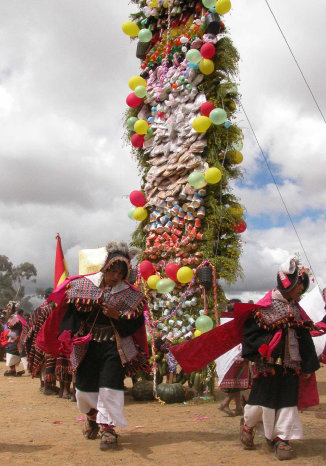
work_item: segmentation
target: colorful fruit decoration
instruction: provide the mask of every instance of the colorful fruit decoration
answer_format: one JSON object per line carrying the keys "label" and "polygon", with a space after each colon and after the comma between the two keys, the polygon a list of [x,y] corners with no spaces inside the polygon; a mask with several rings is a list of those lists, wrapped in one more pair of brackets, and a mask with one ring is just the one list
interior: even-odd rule
{"label": "colorful fruit decoration", "polygon": [[[212,304],[216,283],[201,285],[197,274],[191,279],[193,271],[206,259],[210,260],[219,276],[230,283],[235,282],[241,273],[239,262],[243,211],[228,182],[239,177],[241,158],[238,153],[242,148],[242,133],[235,123],[238,93],[234,79],[237,73],[238,54],[227,34],[224,23],[231,5],[229,0],[145,0],[132,0],[140,9],[130,17],[130,23],[122,27],[136,42],[136,54],[140,61],[140,70],[130,70],[131,77],[126,85],[126,130],[141,170],[142,178],[141,188],[144,193],[148,215],[138,226],[133,235],[133,243],[144,250],[143,259],[155,265],[155,271],[142,280],[149,299],[152,318],[158,322],[151,329],[151,334],[175,343],[198,335],[195,324],[200,315],[206,315],[216,324],[216,316]],[[212,378],[210,371],[205,369],[197,376],[199,386],[204,388]],[[223,291],[217,283],[219,303],[226,302]],[[135,218],[132,211],[129,216]]]}

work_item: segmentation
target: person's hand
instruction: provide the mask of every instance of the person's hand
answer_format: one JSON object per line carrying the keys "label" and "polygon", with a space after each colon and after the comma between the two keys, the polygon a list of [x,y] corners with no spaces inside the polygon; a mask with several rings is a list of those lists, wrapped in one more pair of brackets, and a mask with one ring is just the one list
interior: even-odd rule
{"label": "person's hand", "polygon": [[310,373],[308,374],[303,374],[303,376],[305,379],[309,379],[310,378],[312,374]]}
{"label": "person's hand", "polygon": [[121,312],[116,310],[116,309],[106,303],[103,303],[102,306],[102,310],[103,314],[107,317],[112,318],[117,320],[121,315]]}

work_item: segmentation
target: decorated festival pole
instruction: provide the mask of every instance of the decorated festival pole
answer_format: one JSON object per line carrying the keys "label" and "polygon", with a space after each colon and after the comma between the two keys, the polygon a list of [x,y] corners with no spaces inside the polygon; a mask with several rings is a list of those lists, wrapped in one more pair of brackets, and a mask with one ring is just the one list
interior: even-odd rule
{"label": "decorated festival pole", "polygon": [[[139,274],[150,301],[150,312],[147,317],[149,332],[156,344],[153,348],[153,367],[163,375],[176,370],[167,346],[198,336],[218,324],[218,303],[225,303],[224,292],[217,283],[217,277],[232,283],[242,274],[239,262],[241,247],[240,235],[246,228],[243,209],[228,183],[241,175],[239,165],[242,161],[242,133],[235,123],[238,99],[238,93],[235,81],[239,56],[228,35],[224,20],[231,7],[230,0],[132,0],[140,8],[122,27],[123,31],[137,41],[136,55],[140,60],[140,72],[129,79],[130,91],[126,98],[126,130],[142,173],[141,190],[130,193],[131,208],[128,213],[129,217],[138,221],[139,225],[133,235],[133,243],[143,249],[143,260],[139,266]],[[200,393],[214,378],[211,370],[200,373],[196,387]],[[175,374],[174,381],[184,381],[183,374]],[[193,375],[190,384],[196,379]]]}

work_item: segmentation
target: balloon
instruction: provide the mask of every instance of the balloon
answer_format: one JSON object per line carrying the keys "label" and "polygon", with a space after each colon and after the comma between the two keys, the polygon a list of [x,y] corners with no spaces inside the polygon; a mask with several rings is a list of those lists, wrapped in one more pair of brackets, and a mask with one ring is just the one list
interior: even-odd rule
{"label": "balloon", "polygon": [[141,221],[145,220],[148,214],[147,209],[143,207],[136,207],[134,212],[134,216],[135,220],[140,221]]}
{"label": "balloon", "polygon": [[139,270],[142,277],[146,280],[148,280],[149,277],[153,275],[155,275],[155,269],[153,265],[150,261],[146,260],[143,260],[139,265]]}
{"label": "balloon", "polygon": [[243,156],[241,152],[237,150],[232,150],[227,153],[228,158],[232,162],[230,163],[239,164],[243,161]]}
{"label": "balloon", "polygon": [[138,26],[134,23],[131,21],[127,21],[122,24],[122,28],[123,32],[131,37],[137,37],[140,30]]}
{"label": "balloon", "polygon": [[206,101],[208,102],[205,102],[201,105],[200,110],[203,116],[209,117],[210,112],[215,108],[214,104],[212,102]]}
{"label": "balloon", "polygon": [[134,134],[133,134],[131,138],[131,142],[133,146],[134,147],[139,148],[143,146],[144,142],[144,136],[136,133]]}
{"label": "balloon", "polygon": [[161,294],[164,294],[172,292],[176,285],[174,281],[169,278],[165,278],[158,281],[156,287],[156,291]]}
{"label": "balloon", "polygon": [[133,131],[134,129],[134,125],[137,120],[138,120],[137,117],[130,117],[129,119],[128,117],[127,123],[127,127],[128,129]]}
{"label": "balloon", "polygon": [[152,275],[147,279],[147,283],[148,287],[154,290],[156,289],[157,284],[160,280],[161,279],[159,275]]}
{"label": "balloon", "polygon": [[220,170],[216,167],[211,167],[207,169],[204,176],[207,183],[211,184],[215,184],[219,182],[221,180],[222,174]]}
{"label": "balloon", "polygon": [[212,120],[210,121],[216,125],[220,125],[224,123],[226,122],[227,116],[226,111],[220,108],[215,108],[217,109],[212,110],[209,115],[209,119]]}
{"label": "balloon", "polygon": [[226,129],[229,129],[231,126],[231,122],[227,120],[227,122],[226,120],[224,125]]}
{"label": "balloon", "polygon": [[195,330],[194,335],[195,338],[203,334],[202,333],[200,330],[199,330]]}
{"label": "balloon", "polygon": [[138,37],[140,42],[145,43],[150,42],[150,41],[152,38],[152,32],[148,29],[141,29],[138,34]]}
{"label": "balloon", "polygon": [[193,129],[199,133],[203,133],[207,131],[211,125],[211,119],[205,116],[199,116],[195,118],[192,123]]}
{"label": "balloon", "polygon": [[212,43],[208,42],[201,47],[200,52],[203,58],[208,59],[212,58],[215,54],[215,47]]}
{"label": "balloon", "polygon": [[128,216],[131,220],[135,220],[134,215],[135,207],[131,207],[128,211]]}
{"label": "balloon", "polygon": [[144,194],[140,191],[134,190],[136,191],[132,191],[129,196],[130,202],[136,207],[142,207],[146,204],[146,200]]}
{"label": "balloon", "polygon": [[215,6],[216,0],[202,0],[203,5],[207,8],[213,8]]}
{"label": "balloon", "polygon": [[192,269],[190,267],[184,266],[179,269],[177,273],[177,280],[181,283],[187,283],[191,281],[194,275],[194,273]]}
{"label": "balloon", "polygon": [[241,151],[243,147],[243,141],[244,140],[240,139],[238,141],[233,143],[232,146],[233,149],[239,151]]}
{"label": "balloon", "polygon": [[194,64],[198,64],[202,59],[201,53],[196,49],[190,49],[186,54],[186,58],[190,63]]}
{"label": "balloon", "polygon": [[136,87],[138,86],[142,86],[146,87],[147,85],[147,83],[145,79],[140,76],[132,76],[129,80],[128,84],[130,88],[130,89],[135,90]]}
{"label": "balloon", "polygon": [[199,69],[203,74],[207,75],[211,74],[214,70],[215,66],[214,67],[214,63],[212,60],[203,58],[199,63]]}
{"label": "balloon", "polygon": [[234,216],[238,217],[242,217],[243,213],[244,213],[243,210],[242,206],[239,204],[235,204],[237,205],[230,206],[229,209],[230,213]]}
{"label": "balloon", "polygon": [[196,329],[204,333],[212,329],[214,324],[213,323],[212,319],[208,316],[206,315],[202,315],[198,317],[195,322]]}
{"label": "balloon", "polygon": [[204,174],[200,172],[195,171],[189,175],[188,179],[188,183],[193,187],[197,189],[200,189],[206,186],[206,182]]}
{"label": "balloon", "polygon": [[142,135],[146,134],[147,131],[149,127],[148,123],[146,120],[140,119],[139,121],[138,119],[134,126],[134,129],[137,134]]}
{"label": "balloon", "polygon": [[135,95],[139,98],[144,98],[146,96],[147,92],[146,87],[145,87],[141,85],[140,85],[138,86],[134,89],[134,91]]}
{"label": "balloon", "polygon": [[177,273],[180,268],[180,266],[176,264],[172,263],[168,264],[167,264],[165,268],[165,272],[166,276],[174,281],[178,281],[177,277]]}
{"label": "balloon", "polygon": [[135,108],[139,106],[143,101],[143,100],[137,97],[134,93],[131,93],[127,96],[126,101],[127,105],[132,108]]}
{"label": "balloon", "polygon": [[240,222],[232,226],[232,229],[237,233],[242,233],[246,230],[247,226],[247,225],[244,219],[243,218]]}
{"label": "balloon", "polygon": [[231,1],[229,0],[218,0],[216,3],[215,8],[217,13],[221,15],[225,14],[230,11],[231,7]]}

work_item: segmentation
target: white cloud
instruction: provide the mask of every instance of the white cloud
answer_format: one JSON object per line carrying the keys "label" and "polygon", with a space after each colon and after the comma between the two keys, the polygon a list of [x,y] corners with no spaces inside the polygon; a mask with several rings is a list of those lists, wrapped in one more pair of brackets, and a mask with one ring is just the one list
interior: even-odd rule
{"label": "white cloud", "polygon": [[[60,232],[66,257],[71,273],[77,273],[77,251],[81,248],[102,246],[110,239],[129,239],[135,225],[127,216],[129,201],[124,196],[141,185],[135,162],[122,142],[123,131],[122,122],[129,77],[139,72],[139,62],[135,57],[135,47],[121,31],[121,25],[133,8],[125,1],[113,5],[106,0],[55,0],[28,2],[19,0],[0,4],[0,166],[1,173],[0,198],[0,227],[1,253],[7,255],[15,263],[30,261],[38,268],[38,286],[50,286],[53,278],[56,233]],[[224,16],[224,20],[240,53],[240,89],[243,104],[264,152],[276,167],[282,195],[292,215],[300,214],[303,218],[296,227],[309,259],[318,278],[325,281],[326,274],[323,235],[325,228],[325,215],[315,219],[309,217],[310,210],[323,210],[326,201],[324,151],[326,140],[325,126],[265,3],[257,0],[232,0],[232,13]],[[249,222],[241,262],[246,278],[227,291],[232,298],[239,292],[244,299],[256,299],[274,284],[277,268],[285,256],[301,249],[300,243],[290,223],[280,228],[255,229],[250,223],[250,217],[264,217],[276,226],[279,215],[284,215],[284,207],[272,180],[265,173],[266,184],[257,188],[256,177],[261,167],[262,158],[244,114],[239,110],[238,120],[245,136],[244,155],[245,185],[237,185],[235,189],[247,211]],[[316,0],[312,6],[301,0],[269,2],[325,114],[326,88],[324,78],[326,67],[322,51],[325,35],[324,23],[326,4],[321,0]]]}

